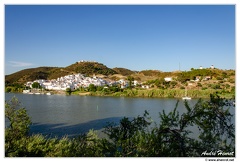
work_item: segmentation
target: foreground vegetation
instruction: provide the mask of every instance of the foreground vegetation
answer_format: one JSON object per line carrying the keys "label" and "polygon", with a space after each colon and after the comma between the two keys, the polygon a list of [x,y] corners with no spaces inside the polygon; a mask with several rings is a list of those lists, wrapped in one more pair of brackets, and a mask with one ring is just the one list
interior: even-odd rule
{"label": "foreground vegetation", "polygon": [[[186,101],[185,103],[186,112],[180,115],[178,111],[178,102],[173,111],[167,113],[163,111],[159,113],[160,123],[152,123],[147,111],[141,116],[130,119],[125,117],[118,123],[110,123],[104,130],[107,138],[99,138],[94,130],[90,130],[87,134],[83,134],[71,139],[67,137],[59,138],[49,138],[39,134],[33,135],[29,134],[31,122],[30,118],[27,114],[26,109],[21,106],[17,98],[13,98],[9,101],[5,101],[5,116],[10,122],[9,126],[5,126],[5,157],[24,157],[28,156],[33,157],[184,157],[219,156],[221,157],[226,156],[235,157],[235,125],[232,118],[234,116],[228,111],[234,107],[233,100],[228,99],[224,99],[215,94],[210,96],[210,101],[199,100],[192,108]],[[198,127],[198,138],[192,137],[191,127]],[[216,151],[215,155],[208,155],[203,152]]]}

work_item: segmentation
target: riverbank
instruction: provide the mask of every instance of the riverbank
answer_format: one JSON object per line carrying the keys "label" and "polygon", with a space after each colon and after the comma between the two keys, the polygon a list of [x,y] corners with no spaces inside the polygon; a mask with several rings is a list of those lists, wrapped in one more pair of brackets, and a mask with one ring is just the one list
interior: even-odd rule
{"label": "riverbank", "polygon": [[[135,89],[125,89],[116,92],[107,90],[95,91],[81,91],[77,90],[71,92],[71,95],[90,96],[104,96],[125,97],[134,97],[155,98],[181,98],[186,95],[185,94],[185,89],[137,89],[133,88]],[[190,89],[186,92],[188,97],[199,99],[197,98],[209,98],[211,94],[218,93],[219,96],[225,98],[234,98],[235,96],[235,92],[230,91],[226,91],[222,89],[216,89],[218,90],[212,89],[207,89],[201,90],[203,89],[196,90],[198,89]],[[69,95],[64,91],[49,91],[43,90],[42,93],[46,93],[49,92],[54,95]],[[22,91],[18,90],[14,92],[20,93],[18,92],[22,93]]]}
{"label": "riverbank", "polygon": [[[153,89],[149,90],[137,89],[125,89],[124,91],[120,92],[106,92],[102,91],[90,92],[75,92],[71,94],[75,95],[79,95],[84,96],[84,95],[97,96],[106,96],[125,97],[137,97],[156,98],[183,98],[181,97],[185,96],[185,90],[179,89]],[[221,97],[228,98],[234,98],[235,96],[235,94],[230,92],[228,92],[221,90],[205,89],[207,90],[188,90],[187,95],[188,97],[195,98],[209,98],[210,96],[210,94],[219,93],[217,94]]]}

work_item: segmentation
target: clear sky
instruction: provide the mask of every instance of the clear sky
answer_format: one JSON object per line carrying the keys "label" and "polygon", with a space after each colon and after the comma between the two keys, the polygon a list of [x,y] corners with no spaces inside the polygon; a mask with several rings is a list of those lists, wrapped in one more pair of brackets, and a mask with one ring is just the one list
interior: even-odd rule
{"label": "clear sky", "polygon": [[90,60],[100,62],[111,68],[118,67],[123,67],[132,70],[142,70],[151,69],[165,71],[174,71],[179,69],[179,63],[181,70],[189,70],[192,68],[209,67],[213,64],[216,68],[225,69],[235,69],[236,65],[235,42],[235,5],[71,5],[9,5],[5,5],[5,74],[10,74],[23,69],[44,66],[51,66],[64,67],[74,63],[80,60]]}

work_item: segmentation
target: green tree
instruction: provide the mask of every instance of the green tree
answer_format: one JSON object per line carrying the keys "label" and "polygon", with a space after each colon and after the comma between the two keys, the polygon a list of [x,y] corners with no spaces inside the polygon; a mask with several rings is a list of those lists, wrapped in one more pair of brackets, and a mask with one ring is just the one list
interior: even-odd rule
{"label": "green tree", "polygon": [[42,88],[38,82],[34,82],[32,85],[32,88],[38,88],[38,89]]}
{"label": "green tree", "polygon": [[11,92],[12,90],[12,88],[11,87],[7,87],[5,91],[7,92]]}
{"label": "green tree", "polygon": [[127,79],[129,82],[129,87],[131,90],[132,86],[132,82],[134,81],[134,77],[130,76],[128,76]]}
{"label": "green tree", "polygon": [[97,87],[93,84],[90,84],[88,88],[90,92],[96,92],[97,91]]}
{"label": "green tree", "polygon": [[13,97],[9,102],[5,101],[5,117],[9,123],[10,124],[5,125],[5,156],[19,156],[19,154],[21,154],[22,149],[19,149],[20,145],[24,145],[23,140],[28,134],[29,130],[29,127],[31,123],[30,117],[27,114],[27,113],[26,109],[21,106],[20,103],[16,97]]}
{"label": "green tree", "polygon": [[129,118],[124,117],[120,122],[119,126],[115,126],[117,125],[115,123],[111,123],[105,128],[104,133],[106,133],[112,142],[112,143],[108,144],[112,146],[110,151],[112,156],[118,156],[123,157],[132,156],[136,156],[136,146],[137,146],[139,142],[136,136],[138,136],[140,132],[144,133],[145,132],[147,127],[151,124],[151,120],[150,122],[148,116],[149,115],[147,111],[146,110],[143,116],[139,116],[131,120],[129,120]]}
{"label": "green tree", "polygon": [[71,88],[66,88],[66,93],[69,95],[71,95],[72,91]]}
{"label": "green tree", "polygon": [[115,85],[116,86],[113,86],[109,87],[110,91],[115,92],[116,92],[120,91],[120,88],[119,87]]}
{"label": "green tree", "polygon": [[98,86],[97,89],[97,91],[101,91],[105,88],[102,86]]}

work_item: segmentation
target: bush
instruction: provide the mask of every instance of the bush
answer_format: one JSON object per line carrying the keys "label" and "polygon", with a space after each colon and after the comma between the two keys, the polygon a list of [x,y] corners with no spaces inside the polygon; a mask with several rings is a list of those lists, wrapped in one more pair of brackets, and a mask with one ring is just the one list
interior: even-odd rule
{"label": "bush", "polygon": [[228,89],[231,87],[229,84],[225,84],[225,88]]}
{"label": "bush", "polygon": [[185,87],[183,86],[181,86],[180,89],[185,89]]}
{"label": "bush", "polygon": [[5,118],[10,122],[9,126],[5,127],[5,155],[8,156],[19,156],[20,153],[21,155],[22,150],[18,148],[23,145],[24,145],[24,141],[23,139],[27,136],[29,131],[29,127],[31,123],[30,117],[27,114],[27,113],[26,109],[21,106],[20,103],[16,97],[14,97],[9,101],[7,102],[6,100],[5,105]]}
{"label": "bush", "polygon": [[202,90],[206,90],[208,88],[206,87],[202,87]]}
{"label": "bush", "polygon": [[12,91],[12,88],[11,87],[7,87],[5,91],[8,93]]}
{"label": "bush", "polygon": [[213,84],[212,83],[211,88],[216,89],[221,89],[221,88],[219,84]]}

